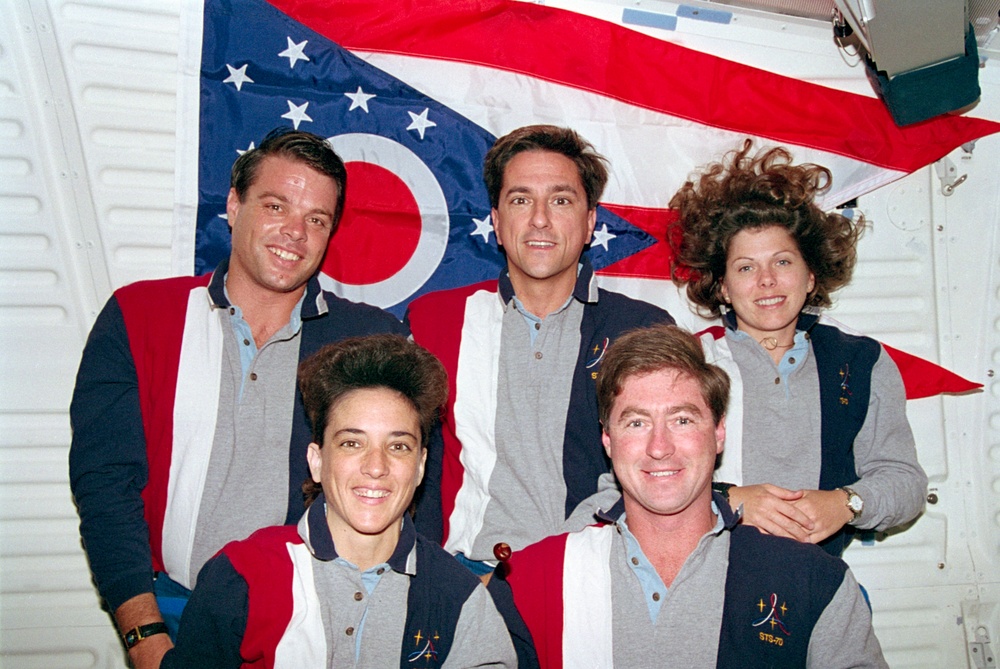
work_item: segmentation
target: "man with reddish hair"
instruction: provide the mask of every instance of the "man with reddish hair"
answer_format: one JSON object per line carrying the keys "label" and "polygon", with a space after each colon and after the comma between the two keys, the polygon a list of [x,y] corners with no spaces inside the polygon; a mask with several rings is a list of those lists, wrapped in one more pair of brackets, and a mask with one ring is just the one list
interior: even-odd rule
{"label": "man with reddish hair", "polygon": [[647,667],[661,665],[693,667],[810,667],[827,669],[887,666],[872,628],[870,611],[847,564],[815,546],[761,533],[757,528],[739,523],[739,516],[711,486],[716,457],[723,451],[730,380],[720,368],[707,363],[697,339],[673,326],[639,329],[622,336],[608,351],[598,381],[604,444],[622,490],[621,499],[601,515],[605,523],[573,533],[551,537],[514,554],[503,569],[519,612],[530,630],[541,667],[549,669],[583,666]]}

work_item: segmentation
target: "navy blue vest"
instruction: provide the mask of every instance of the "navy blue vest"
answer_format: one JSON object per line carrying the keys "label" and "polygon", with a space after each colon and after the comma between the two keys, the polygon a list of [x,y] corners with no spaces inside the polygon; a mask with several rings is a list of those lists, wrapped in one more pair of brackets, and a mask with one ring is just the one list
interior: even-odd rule
{"label": "navy blue vest", "polygon": [[480,581],[438,545],[418,534],[416,540],[417,572],[411,581],[407,601],[407,613],[400,657],[400,669],[424,669],[437,668],[443,665],[453,644],[453,638],[464,604]]}
{"label": "navy blue vest", "polygon": [[724,604],[717,659],[717,668],[753,667],[757,669],[800,668],[806,666],[810,639],[817,621],[843,582],[848,567],[841,559],[828,555],[813,545],[800,543],[790,539],[761,534],[755,527],[736,523],[732,511],[719,495],[714,496],[726,525],[732,527]]}
{"label": "navy blue vest", "polygon": [[582,501],[597,491],[598,478],[612,469],[601,443],[601,432],[595,386],[601,360],[608,346],[625,332],[631,329],[659,324],[674,324],[674,320],[667,312],[647,303],[632,299],[617,293],[600,290],[598,306],[586,304],[580,328],[581,340],[578,358],[573,377],[569,411],[574,414],[566,420],[563,445],[563,470],[567,491],[565,511],[567,519]]}
{"label": "navy blue vest", "polygon": [[[835,327],[818,323],[818,314],[801,313],[796,328],[805,331],[811,342],[816,361],[820,393],[821,417],[821,465],[819,490],[831,490],[850,485],[858,480],[854,456],[854,442],[866,419],[871,391],[871,372],[881,353],[881,345],[871,338],[847,334]],[[848,525],[819,544],[828,553],[839,557],[853,538],[854,527]],[[735,328],[734,312],[729,311],[726,318],[729,328]]]}

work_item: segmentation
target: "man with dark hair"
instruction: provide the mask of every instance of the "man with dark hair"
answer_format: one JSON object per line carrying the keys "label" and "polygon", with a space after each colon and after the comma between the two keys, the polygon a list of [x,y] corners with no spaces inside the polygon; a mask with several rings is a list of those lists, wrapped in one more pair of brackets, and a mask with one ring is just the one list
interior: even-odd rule
{"label": "man with dark hair", "polygon": [[310,430],[294,387],[297,362],[330,341],[377,332],[406,333],[404,325],[375,307],[350,303],[322,290],[317,275],[330,239],[340,221],[346,186],[345,165],[323,138],[304,132],[277,130],[235,162],[227,204],[233,251],[211,275],[139,282],[116,290],[99,316],[86,343],[70,410],[73,438],[70,453],[70,481],[81,519],[81,534],[98,590],[112,611],[135,666],[151,666],[145,659],[169,646],[164,617],[173,629],[201,566],[228,541],[244,537],[260,527],[297,521],[302,509],[301,489]]}
{"label": "man with dark hair", "polygon": [[604,158],[573,130],[544,125],[519,128],[498,140],[485,157],[484,177],[491,202],[494,231],[508,263],[498,280],[423,296],[411,303],[407,317],[415,339],[439,357],[449,371],[452,391],[440,435],[431,445],[428,475],[416,514],[418,529],[435,538],[478,574],[492,571],[495,543],[503,541],[518,549],[543,537],[592,522],[600,487],[606,495],[614,486],[601,445],[594,379],[607,345],[628,328],[673,320],[664,310],[599,288],[592,267],[582,254],[594,231],[598,204],[609,175]]}
{"label": "man with dark hair", "polygon": [[177,645],[165,655],[161,667],[237,668],[248,665],[310,667],[517,667],[514,646],[485,586],[436,544],[418,535],[406,512],[423,475],[429,434],[447,395],[447,378],[441,363],[431,353],[397,335],[374,335],[330,344],[302,363],[299,374],[302,396],[314,437],[307,454],[315,498],[296,526],[262,528],[245,540],[231,542],[203,568],[181,622]]}
{"label": "man with dark hair", "polygon": [[[847,564],[815,546],[761,533],[757,528],[741,523],[722,495],[712,492],[711,484],[716,458],[723,450],[730,381],[723,370],[707,362],[697,339],[673,326],[659,326],[627,332],[609,348],[598,381],[604,444],[622,490],[621,498],[601,517],[604,522],[573,533],[548,538],[514,554],[501,571],[533,640],[541,667],[611,666],[630,667],[660,666],[667,657],[669,666],[704,667],[846,668],[887,666],[872,628],[870,611]],[[502,582],[494,578],[490,588],[499,589]]]}

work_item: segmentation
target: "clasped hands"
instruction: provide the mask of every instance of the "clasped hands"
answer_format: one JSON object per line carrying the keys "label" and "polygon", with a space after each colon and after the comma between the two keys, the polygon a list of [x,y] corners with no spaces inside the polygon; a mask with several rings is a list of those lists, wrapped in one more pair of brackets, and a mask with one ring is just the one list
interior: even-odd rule
{"label": "clasped hands", "polygon": [[756,526],[765,533],[789,538],[806,543],[817,543],[834,534],[853,519],[853,514],[847,506],[847,496],[843,490],[790,490],[770,484],[730,487],[729,492],[730,504],[734,510],[743,504],[743,522]]}

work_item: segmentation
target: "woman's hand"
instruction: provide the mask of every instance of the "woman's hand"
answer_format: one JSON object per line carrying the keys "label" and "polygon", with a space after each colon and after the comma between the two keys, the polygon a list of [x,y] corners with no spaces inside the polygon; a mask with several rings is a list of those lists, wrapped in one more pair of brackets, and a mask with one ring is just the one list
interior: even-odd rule
{"label": "woman's hand", "polygon": [[853,514],[847,506],[847,499],[844,491],[838,490],[804,490],[802,497],[794,502],[795,506],[812,520],[813,526],[808,539],[809,543],[818,543],[832,535],[853,519]]}
{"label": "woman's hand", "polygon": [[757,485],[730,487],[729,492],[730,505],[735,509],[742,504],[744,509],[743,522],[756,526],[765,533],[786,537],[802,542],[812,542],[811,534],[816,530],[814,519],[808,513],[812,506],[805,509],[799,508],[799,504],[806,494],[819,491],[788,490],[771,484],[759,484]]}

